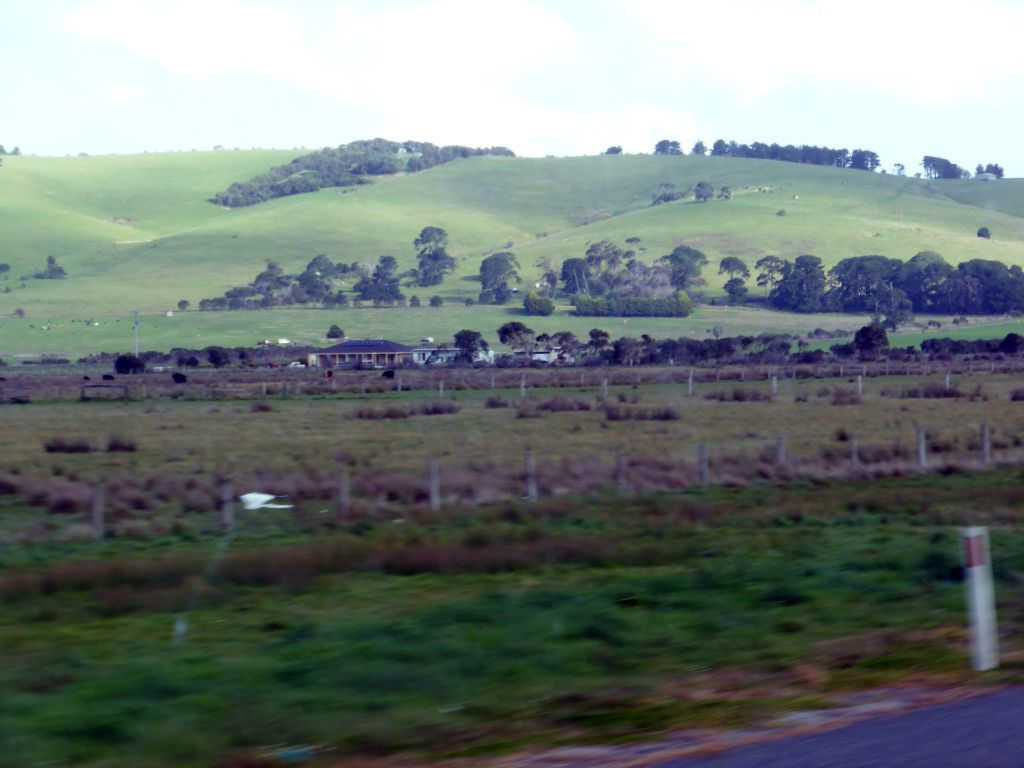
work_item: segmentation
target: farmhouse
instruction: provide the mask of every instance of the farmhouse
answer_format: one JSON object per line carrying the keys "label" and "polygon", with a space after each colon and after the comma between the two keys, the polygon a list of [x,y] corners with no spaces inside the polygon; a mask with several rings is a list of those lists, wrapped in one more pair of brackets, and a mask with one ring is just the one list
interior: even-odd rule
{"label": "farmhouse", "polygon": [[380,339],[351,339],[328,348],[311,353],[308,357],[308,366],[319,368],[332,368],[344,365],[361,365],[367,367],[389,367],[412,361],[414,349],[392,341]]}

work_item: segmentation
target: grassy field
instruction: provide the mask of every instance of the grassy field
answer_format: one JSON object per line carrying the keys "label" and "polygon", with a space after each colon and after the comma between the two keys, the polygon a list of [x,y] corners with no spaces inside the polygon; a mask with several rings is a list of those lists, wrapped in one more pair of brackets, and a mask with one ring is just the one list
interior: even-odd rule
{"label": "grassy field", "polygon": [[[479,330],[495,351],[510,351],[499,344],[497,327],[514,319],[525,323],[539,334],[568,330],[585,340],[593,327],[606,329],[613,337],[649,335],[656,338],[679,337],[709,338],[717,328],[726,335],[755,335],[782,332],[804,337],[816,329],[854,331],[871,320],[867,316],[836,314],[801,314],[719,306],[702,306],[688,318],[590,318],[573,316],[570,307],[562,304],[551,317],[529,317],[519,308],[449,303],[439,308],[371,308],[336,310],[282,308],[256,312],[204,312],[194,311],[140,315],[140,349],[164,351],[174,347],[203,348],[210,345],[251,347],[260,340],[286,338],[301,344],[324,346],[334,343],[324,335],[331,324],[338,324],[351,338],[386,338],[414,346],[429,336],[439,343],[451,343],[455,333],[463,329]],[[0,360],[53,354],[73,360],[92,352],[131,352],[134,344],[131,314],[122,314],[67,318],[53,315],[0,318]],[[891,346],[917,345],[928,337],[1001,338],[1011,332],[1024,334],[1024,320],[1010,320],[1004,317],[972,317],[966,326],[953,326],[949,316],[922,317],[890,336]],[[843,340],[824,340],[811,345],[825,347]],[[927,319],[942,323],[940,328],[925,328]]]}
{"label": "grassy field", "polygon": [[[934,182],[775,162],[713,158],[633,156],[550,159],[475,158],[349,190],[326,190],[236,210],[221,209],[206,200],[216,191],[291,158],[293,151],[251,151],[70,158],[9,157],[0,174],[0,259],[12,265],[11,277],[0,285],[0,332],[0,352],[57,350],[40,344],[25,324],[10,324],[5,316],[21,307],[33,322],[67,325],[73,320],[123,317],[134,308],[153,318],[186,299],[194,304],[250,280],[268,258],[296,271],[319,252],[341,261],[373,262],[383,253],[393,254],[404,268],[414,265],[412,241],[423,225],[443,226],[449,233],[459,269],[441,287],[420,293],[457,301],[478,295],[477,266],[485,254],[509,247],[521,260],[526,286],[536,279],[535,260],[545,256],[557,261],[583,254],[589,241],[640,237],[644,258],[656,258],[683,242],[705,249],[713,263],[732,254],[752,264],[760,255],[815,253],[829,265],[846,256],[875,253],[906,259],[922,249],[937,250],[952,262],[979,257],[1020,264],[1024,224],[1018,216],[1021,182]],[[733,188],[736,199],[699,204],[689,200],[650,208],[651,193],[663,182],[686,188],[703,179]],[[260,336],[261,317],[247,315],[209,322],[231,336]],[[18,280],[42,266],[47,255],[55,255],[70,275],[65,281]],[[278,335],[293,337],[306,333],[301,314],[274,314]],[[410,339],[408,317],[399,313],[383,323],[365,323],[397,338]],[[167,328],[163,347],[188,344],[201,331],[181,323]],[[508,310],[480,308],[479,329],[488,330]],[[710,266],[707,276],[712,294],[720,292],[721,279]],[[993,231],[992,241],[974,237],[982,224]],[[727,333],[742,332],[744,316]]]}
{"label": "grassy field", "polygon": [[[955,376],[956,397],[933,399],[913,395],[943,377],[869,377],[862,401],[844,379],[782,380],[773,400],[767,382],[701,381],[690,398],[674,369],[594,372],[532,371],[526,399],[519,398],[519,372],[500,373],[492,390],[489,371],[406,374],[446,382],[447,414],[379,419],[395,410],[436,405],[436,390],[379,391],[377,376],[343,373],[337,393],[309,374],[286,373],[286,381],[307,383],[304,396],[212,400],[167,397],[141,401],[4,405],[0,447],[0,766],[53,762],[96,766],[278,765],[266,756],[283,745],[320,744],[336,764],[378,754],[406,766],[459,756],[484,765],[490,756],[537,746],[648,738],[685,726],[734,727],[797,709],[825,707],[841,691],[911,679],[946,684],[1015,679],[1020,668],[1018,579],[1024,574],[1024,543],[1019,520],[1024,413],[1011,398],[1019,379],[1011,374]],[[990,523],[1008,666],[994,678],[968,674],[956,525]],[[220,530],[218,483],[228,476],[236,493],[255,489],[285,495],[294,508],[241,514],[232,536]],[[104,485],[107,538],[93,540],[88,513],[95,484]],[[909,462],[916,426],[927,429],[932,470],[922,474]],[[997,468],[977,467],[978,425],[991,422]],[[540,499],[532,504],[522,499],[525,449],[534,456]],[[712,486],[699,485],[694,464],[699,441],[711,444]],[[440,459],[440,509],[428,505],[427,466]],[[337,502],[337,481],[344,467],[352,481],[349,506]],[[92,449],[68,454],[43,449],[56,437]],[[786,467],[771,453],[779,431],[788,434]],[[849,465],[850,436],[860,439],[861,465]],[[357,379],[375,384],[366,396],[348,391]],[[738,391],[763,395],[721,402]],[[611,377],[605,399],[597,375]],[[107,450],[113,436],[125,450]]]}

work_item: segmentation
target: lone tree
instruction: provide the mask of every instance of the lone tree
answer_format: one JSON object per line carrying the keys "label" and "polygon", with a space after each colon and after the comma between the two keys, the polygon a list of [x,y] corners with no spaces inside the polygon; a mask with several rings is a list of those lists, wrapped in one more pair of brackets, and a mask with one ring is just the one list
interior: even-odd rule
{"label": "lone tree", "polygon": [[607,148],[604,154],[609,155],[617,155],[622,154],[623,150],[621,146],[615,145],[616,146],[611,146]]}
{"label": "lone tree", "polygon": [[699,181],[694,188],[694,193],[695,199],[699,202],[705,202],[714,198],[714,188],[708,181]]}
{"label": "lone tree", "polygon": [[182,299],[177,304],[178,310],[183,312],[187,310],[190,305],[190,301]]}
{"label": "lone tree", "polygon": [[983,226],[984,227],[979,228],[976,233],[978,238],[990,239],[991,235],[990,231],[987,227]]}
{"label": "lone tree", "polygon": [[6,280],[6,277],[10,271],[10,265],[6,263],[0,263],[0,274],[4,275]]}
{"label": "lone tree", "polygon": [[430,298],[429,305],[432,307],[440,307],[445,303],[442,297],[438,295],[435,295]]}
{"label": "lone tree", "polygon": [[702,140],[697,140],[693,146],[691,153],[692,155],[701,156],[705,155],[707,151],[707,148]]}
{"label": "lone tree", "polygon": [[443,228],[428,226],[423,229],[420,234],[414,241],[414,246],[417,251],[418,267],[416,271],[416,281],[419,286],[437,285],[444,279],[445,275],[453,271],[456,265],[455,259],[447,253],[448,234]]}
{"label": "lone tree", "polygon": [[330,339],[336,339],[344,337],[344,331],[336,324],[332,324],[326,333],[326,337]]}

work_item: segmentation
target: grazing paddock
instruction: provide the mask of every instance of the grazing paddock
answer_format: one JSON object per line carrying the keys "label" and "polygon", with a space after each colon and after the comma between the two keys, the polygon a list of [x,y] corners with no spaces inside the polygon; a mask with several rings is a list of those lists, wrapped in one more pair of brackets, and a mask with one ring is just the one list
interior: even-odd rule
{"label": "grazing paddock", "polygon": [[[743,725],[795,709],[821,707],[838,691],[906,680],[970,683],[956,525],[990,524],[1009,675],[1018,673],[1024,546],[1021,524],[1024,405],[1016,396],[1023,378],[1012,372],[915,375],[834,376],[699,370],[691,394],[687,368],[535,371],[508,371],[410,371],[386,384],[377,373],[341,373],[333,390],[310,374],[286,374],[267,393],[245,373],[191,375],[185,394],[163,393],[151,379],[145,398],[93,401],[38,397],[0,409],[0,743],[11,766],[60,761],[112,766],[204,764],[275,766],[268,745],[317,744],[340,766],[372,753],[406,765],[460,758],[473,764],[539,745],[653,737],[675,728]],[[292,507],[243,511],[236,495],[252,491],[270,493]],[[35,385],[78,389],[72,378]]]}

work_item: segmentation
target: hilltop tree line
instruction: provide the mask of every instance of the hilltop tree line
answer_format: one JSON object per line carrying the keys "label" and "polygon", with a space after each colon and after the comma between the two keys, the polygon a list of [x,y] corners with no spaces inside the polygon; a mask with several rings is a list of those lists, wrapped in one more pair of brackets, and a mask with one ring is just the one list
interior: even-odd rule
{"label": "hilltop tree line", "polygon": [[280,197],[310,192],[329,187],[346,187],[369,182],[367,177],[392,174],[402,171],[416,172],[461,158],[480,155],[514,156],[513,152],[505,147],[473,148],[461,146],[437,146],[429,143],[409,141],[399,143],[382,139],[354,141],[335,148],[327,148],[296,158],[287,164],[271,168],[268,172],[247,181],[234,183],[226,191],[218,192],[211,201],[227,207],[244,207]]}
{"label": "hilltop tree line", "polygon": [[6,150],[5,146],[0,143],[0,156],[9,155],[14,156],[18,156],[22,154],[20,148],[16,146],[10,151]]}
{"label": "hilltop tree line", "polygon": [[[710,156],[762,159],[863,170],[873,172],[880,168],[880,158],[874,151],[863,149],[832,148],[825,146],[799,145],[757,142],[745,144],[717,139],[710,148]],[[966,179],[971,177],[970,171],[942,157],[924,155],[921,164],[926,179]],[[679,141],[663,139],[655,144],[654,155],[681,155],[685,153]],[[978,163],[974,175],[991,174],[1000,180],[1004,175],[1004,170],[997,162],[983,165]],[[697,140],[691,150],[691,155],[703,156],[708,154],[708,148],[703,141]],[[617,145],[608,148],[604,153],[611,155],[622,154],[622,147]],[[906,166],[898,162],[894,167],[894,172],[900,176],[906,175]]]}
{"label": "hilltop tree line", "polygon": [[[879,167],[879,158],[876,152],[863,149],[856,149],[851,152],[845,148],[836,149],[825,146],[799,145],[756,142],[745,144],[719,139],[712,144],[710,151],[711,156],[763,159],[817,165],[823,165],[873,171]],[[682,155],[684,152],[679,142],[674,140],[662,139],[656,143],[654,150],[655,155]],[[705,155],[709,151],[703,141],[697,141],[690,152],[694,155]],[[611,147],[605,153],[610,154],[621,154],[621,147]]]}
{"label": "hilltop tree line", "polygon": [[768,293],[768,303],[778,309],[799,312],[850,312],[869,313],[886,318],[890,325],[907,318],[913,313],[950,314],[1001,314],[1024,310],[1024,271],[1018,266],[1008,266],[998,261],[974,259],[951,266],[936,252],[924,251],[905,262],[879,255],[858,256],[844,259],[826,273],[819,258],[812,255],[797,256],[792,262],[768,255],[756,262],[757,282]]}

